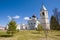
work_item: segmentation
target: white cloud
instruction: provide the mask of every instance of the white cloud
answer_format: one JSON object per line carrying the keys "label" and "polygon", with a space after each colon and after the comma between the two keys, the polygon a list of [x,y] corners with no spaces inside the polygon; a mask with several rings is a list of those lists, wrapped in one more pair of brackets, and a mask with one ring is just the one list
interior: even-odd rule
{"label": "white cloud", "polygon": [[19,19],[21,17],[17,15],[12,17],[11,16],[7,16],[10,21],[12,18],[15,19]]}
{"label": "white cloud", "polygon": [[24,20],[29,20],[29,17],[24,17]]}
{"label": "white cloud", "polygon": [[7,16],[9,19],[10,21],[12,19],[11,16]]}
{"label": "white cloud", "polygon": [[19,19],[21,17],[17,15],[11,18],[15,19]]}

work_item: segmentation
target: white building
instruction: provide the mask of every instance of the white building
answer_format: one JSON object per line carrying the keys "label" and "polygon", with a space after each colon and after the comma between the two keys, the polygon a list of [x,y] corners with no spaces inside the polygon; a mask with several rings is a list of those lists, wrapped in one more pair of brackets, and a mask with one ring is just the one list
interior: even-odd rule
{"label": "white building", "polygon": [[5,30],[5,27],[0,26],[0,30]]}
{"label": "white building", "polygon": [[44,5],[43,5],[41,10],[40,13],[41,18],[40,19],[41,24],[44,29],[50,30],[50,25],[48,15],[48,11]]}
{"label": "white building", "polygon": [[[25,24],[18,24],[16,28],[18,30],[23,30],[27,29],[27,25]],[[6,28],[7,30],[8,28],[8,24]]]}
{"label": "white building", "polygon": [[16,29],[20,30],[21,28],[20,24],[18,24]]}
{"label": "white building", "polygon": [[19,24],[18,26],[17,24],[17,29],[22,30],[28,29],[26,28],[28,27],[24,24]]}
{"label": "white building", "polygon": [[[27,30],[32,30],[37,29],[39,23],[40,24],[41,24],[43,28],[43,29],[50,30],[50,25],[48,15],[48,11],[44,5],[43,5],[41,10],[40,13],[40,17],[41,17],[39,22],[37,18],[34,14],[33,16],[29,18],[28,23],[28,25],[22,24],[17,25],[17,28],[16,29],[22,30],[29,29]],[[8,26],[7,27],[8,29]]]}
{"label": "white building", "polygon": [[34,14],[28,21],[28,28],[26,29],[32,30],[37,28],[39,22],[38,21],[38,20]]}

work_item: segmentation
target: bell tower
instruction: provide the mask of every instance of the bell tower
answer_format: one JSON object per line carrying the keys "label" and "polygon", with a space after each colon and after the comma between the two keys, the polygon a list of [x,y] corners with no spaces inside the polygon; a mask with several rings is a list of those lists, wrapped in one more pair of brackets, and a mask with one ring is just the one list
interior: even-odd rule
{"label": "bell tower", "polygon": [[40,21],[43,28],[43,29],[50,30],[50,25],[48,17],[48,11],[44,5],[42,5],[42,9],[40,11]]}

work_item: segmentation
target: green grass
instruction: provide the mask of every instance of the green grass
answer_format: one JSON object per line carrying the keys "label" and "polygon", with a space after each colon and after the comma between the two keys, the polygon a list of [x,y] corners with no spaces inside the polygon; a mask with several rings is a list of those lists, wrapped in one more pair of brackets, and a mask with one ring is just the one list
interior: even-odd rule
{"label": "green grass", "polygon": [[[45,33],[44,35],[44,31],[40,31],[40,34],[38,31],[34,30],[21,30],[15,34],[14,35],[13,37],[3,38],[5,37],[0,37],[0,40],[45,40],[46,38]],[[47,33],[48,35],[47,39],[50,40],[60,40],[60,31],[54,30],[52,31],[50,31]],[[7,33],[4,31],[0,31],[0,35],[3,35]]]}

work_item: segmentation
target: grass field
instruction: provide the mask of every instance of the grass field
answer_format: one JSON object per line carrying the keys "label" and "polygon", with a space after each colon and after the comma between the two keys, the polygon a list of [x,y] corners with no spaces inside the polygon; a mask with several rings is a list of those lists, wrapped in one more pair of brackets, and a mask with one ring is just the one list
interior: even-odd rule
{"label": "grass field", "polygon": [[[38,31],[34,30],[21,30],[15,34],[14,35],[13,37],[0,37],[0,40],[46,40],[46,37],[44,31],[40,31],[40,34]],[[46,34],[48,34],[47,39],[48,40],[60,40],[60,31],[53,30],[55,31],[50,31]],[[0,31],[0,35],[3,35],[7,33],[4,31]]]}

